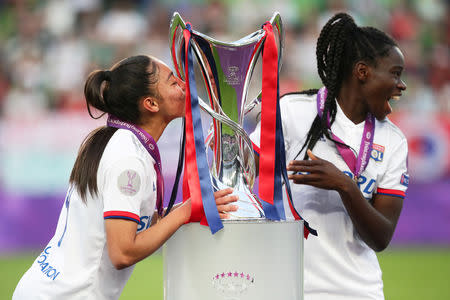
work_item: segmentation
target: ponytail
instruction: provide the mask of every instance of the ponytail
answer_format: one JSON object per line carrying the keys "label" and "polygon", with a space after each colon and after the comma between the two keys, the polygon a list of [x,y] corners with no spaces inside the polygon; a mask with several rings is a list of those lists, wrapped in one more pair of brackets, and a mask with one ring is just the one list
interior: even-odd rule
{"label": "ponytail", "polygon": [[[89,114],[91,118],[96,119],[100,118],[108,111],[107,106],[104,100],[102,93],[104,91],[105,85],[108,85],[111,79],[109,74],[112,72],[108,71],[96,70],[89,74],[85,84],[84,91],[85,96],[87,105],[87,109]],[[91,111],[91,106],[103,112],[105,112],[96,118]]]}
{"label": "ponytail", "polygon": [[77,188],[82,201],[86,203],[86,197],[88,192],[92,195],[96,195],[98,191],[97,178],[97,172],[101,157],[106,146],[112,136],[117,130],[117,128],[103,126],[96,129],[89,134],[83,142],[79,150],[78,155],[70,176],[69,182],[75,185]]}

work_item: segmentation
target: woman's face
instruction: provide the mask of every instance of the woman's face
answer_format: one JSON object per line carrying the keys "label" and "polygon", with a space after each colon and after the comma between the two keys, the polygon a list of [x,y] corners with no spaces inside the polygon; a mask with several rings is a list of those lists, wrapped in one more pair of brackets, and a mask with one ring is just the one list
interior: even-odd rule
{"label": "woman's face", "polygon": [[392,112],[392,108],[389,103],[390,100],[398,98],[406,88],[406,84],[401,79],[401,75],[404,68],[404,58],[402,53],[398,47],[392,47],[389,51],[388,55],[384,57],[378,58],[376,66],[370,67],[370,75],[364,85],[362,92],[369,111],[379,120],[384,120],[386,116]]}
{"label": "woman's face", "polygon": [[161,61],[157,60],[157,62],[159,69],[159,79],[157,84],[157,88],[160,98],[161,96],[160,110],[165,114],[169,121],[175,118],[184,116],[185,112],[185,84],[182,80],[175,76],[169,67]]}

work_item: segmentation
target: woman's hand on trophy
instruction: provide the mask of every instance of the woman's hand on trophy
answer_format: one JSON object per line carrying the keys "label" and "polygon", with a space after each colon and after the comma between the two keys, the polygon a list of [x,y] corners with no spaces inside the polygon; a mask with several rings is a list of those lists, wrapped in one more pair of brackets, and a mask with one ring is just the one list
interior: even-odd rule
{"label": "woman's hand on trophy", "polygon": [[230,194],[234,191],[231,187],[226,189],[220,190],[214,193],[214,195],[216,202],[217,207],[219,214],[222,219],[226,219],[229,217],[229,213],[232,212],[239,210],[237,205],[230,204],[237,201],[239,196],[233,195]]}

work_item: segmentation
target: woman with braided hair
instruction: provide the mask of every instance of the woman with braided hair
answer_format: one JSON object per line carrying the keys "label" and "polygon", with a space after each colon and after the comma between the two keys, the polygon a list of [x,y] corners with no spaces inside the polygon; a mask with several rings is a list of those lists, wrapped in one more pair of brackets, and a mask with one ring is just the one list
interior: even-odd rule
{"label": "woman with braided hair", "polygon": [[[85,85],[85,94],[89,115],[94,118],[91,107],[108,115],[107,124],[91,132],[81,146],[70,177],[70,185],[61,212],[54,236],[17,285],[12,299],[78,299],[105,300],[118,299],[136,263],[152,254],[181,226],[190,219],[191,203],[189,199],[161,219],[163,207],[163,182],[159,150],[156,143],[170,121],[185,114],[185,85],[163,62],[150,56],[140,55],[127,58],[117,63],[109,70],[96,70],[89,75]],[[222,218],[227,218],[226,213],[237,209],[231,202],[237,201],[236,196],[231,196],[231,188],[215,192],[216,204]]]}
{"label": "woman with braided hair", "polygon": [[[394,41],[384,33],[372,27],[358,27],[351,16],[340,12],[331,18],[323,28],[318,39],[316,52],[318,72],[324,86],[320,89],[284,95],[281,102],[281,109],[287,159],[294,206],[318,233],[318,237],[311,237],[305,242],[304,255],[304,288],[305,300],[344,299],[384,299],[381,272],[375,252],[385,249],[392,238],[401,210],[409,178],[407,172],[407,143],[403,133],[386,117],[392,111],[389,101],[399,98],[407,85],[400,79],[404,66],[404,59],[402,53]],[[251,138],[258,144],[259,126]]]}

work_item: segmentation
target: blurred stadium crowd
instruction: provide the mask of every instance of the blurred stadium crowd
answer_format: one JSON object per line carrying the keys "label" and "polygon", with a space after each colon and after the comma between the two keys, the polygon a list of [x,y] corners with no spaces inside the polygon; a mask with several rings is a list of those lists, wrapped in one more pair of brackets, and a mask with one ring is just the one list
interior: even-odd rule
{"label": "blurred stadium crowd", "polygon": [[[104,125],[105,120],[91,120],[86,112],[83,88],[87,75],[96,68],[109,68],[113,62],[134,54],[152,54],[172,66],[168,44],[169,22],[174,11],[178,11],[186,21],[191,21],[194,29],[222,41],[235,41],[255,31],[277,11],[281,14],[285,31],[285,44],[280,82],[280,93],[321,87],[316,71],[315,44],[321,28],[334,13],[341,11],[349,12],[359,25],[372,25],[389,33],[397,40],[405,56],[406,68],[403,77],[409,87],[390,117],[402,130],[408,139],[411,182],[394,238],[396,244],[450,244],[450,204],[448,197],[450,187],[450,50],[449,0],[176,0],[0,0],[0,254],[29,249],[40,249],[52,235],[66,190],[68,178],[81,141],[94,127]],[[172,122],[158,143],[162,154],[166,187],[171,188],[175,175],[181,122]],[[422,224],[434,224],[432,230]],[[171,193],[166,189],[166,200]]]}
{"label": "blurred stadium crowd", "polygon": [[184,19],[193,22],[194,29],[223,41],[232,41],[258,29],[264,21],[268,20],[275,10],[280,11],[286,31],[281,84],[281,93],[320,86],[316,73],[315,44],[321,27],[332,14],[339,11],[346,11],[353,15],[358,24],[371,25],[386,31],[398,41],[406,59],[406,70],[404,74],[408,89],[403,100],[398,103],[397,110],[404,111],[450,112],[450,53],[449,49],[450,33],[449,0],[443,0],[276,0],[227,1],[189,0],[145,0],[135,1],[113,0],[2,0],[0,4],[0,118],[13,118],[33,117],[51,112],[84,111],[83,83],[88,73],[96,68],[109,68],[112,62],[134,54],[152,54],[172,66],[168,46],[168,35],[170,18],[174,11],[180,12]]}

